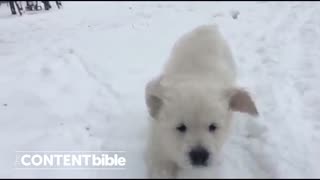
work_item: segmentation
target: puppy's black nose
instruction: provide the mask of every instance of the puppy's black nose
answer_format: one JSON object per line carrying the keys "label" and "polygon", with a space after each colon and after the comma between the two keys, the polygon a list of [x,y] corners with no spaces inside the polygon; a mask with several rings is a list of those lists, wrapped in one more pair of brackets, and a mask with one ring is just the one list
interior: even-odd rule
{"label": "puppy's black nose", "polygon": [[193,148],[189,153],[190,161],[191,159],[191,164],[194,166],[207,166],[207,162],[209,158],[209,152],[204,148],[200,146]]}

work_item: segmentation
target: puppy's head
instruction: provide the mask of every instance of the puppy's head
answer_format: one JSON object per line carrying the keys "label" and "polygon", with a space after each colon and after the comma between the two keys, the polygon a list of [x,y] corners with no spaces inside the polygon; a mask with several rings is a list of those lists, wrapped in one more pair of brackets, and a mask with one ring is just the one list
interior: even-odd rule
{"label": "puppy's head", "polygon": [[159,78],[148,83],[146,90],[146,102],[147,106],[155,124],[155,130],[159,139],[160,146],[167,155],[181,167],[185,168],[192,167],[204,167],[208,166],[214,161],[216,156],[223,145],[229,132],[230,124],[232,120],[232,111],[237,111],[254,115],[259,115],[254,103],[249,95],[246,91],[237,88],[225,89],[219,89],[208,87],[201,87],[193,85],[171,86],[164,87],[160,83],[161,79]]}

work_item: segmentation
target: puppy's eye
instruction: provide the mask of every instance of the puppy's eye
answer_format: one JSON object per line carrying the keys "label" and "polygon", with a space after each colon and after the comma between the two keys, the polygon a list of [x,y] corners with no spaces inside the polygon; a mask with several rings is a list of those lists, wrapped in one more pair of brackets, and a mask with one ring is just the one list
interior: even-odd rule
{"label": "puppy's eye", "polygon": [[214,132],[215,131],[217,127],[216,128],[215,124],[210,124],[209,126],[209,130],[210,132]]}
{"label": "puppy's eye", "polygon": [[184,133],[185,131],[186,133],[187,128],[184,124],[180,124],[176,129],[180,132]]}

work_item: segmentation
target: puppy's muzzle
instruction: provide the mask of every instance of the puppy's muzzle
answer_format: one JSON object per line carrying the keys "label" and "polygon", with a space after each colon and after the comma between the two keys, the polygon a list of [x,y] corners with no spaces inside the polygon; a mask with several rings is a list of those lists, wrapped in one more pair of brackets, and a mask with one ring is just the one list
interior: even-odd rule
{"label": "puppy's muzzle", "polygon": [[191,164],[194,166],[207,166],[208,164],[208,160],[210,155],[208,151],[204,148],[202,146],[198,146],[194,148],[189,152],[189,157],[191,161]]}

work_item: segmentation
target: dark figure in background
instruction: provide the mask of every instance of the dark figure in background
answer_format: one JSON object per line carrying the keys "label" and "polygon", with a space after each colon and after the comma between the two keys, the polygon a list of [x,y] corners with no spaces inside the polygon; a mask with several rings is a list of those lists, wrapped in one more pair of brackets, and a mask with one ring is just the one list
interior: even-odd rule
{"label": "dark figure in background", "polygon": [[22,7],[20,7],[18,3],[16,2],[18,1],[9,1],[9,3],[11,11],[11,12],[14,16],[16,13],[15,4],[17,7],[18,11],[21,16],[22,14],[21,10],[22,12]]}
{"label": "dark figure in background", "polygon": [[56,4],[59,9],[60,9],[60,8],[62,5],[61,1],[56,1]]}
{"label": "dark figure in background", "polygon": [[15,6],[14,5],[14,1],[9,1],[10,8],[11,10],[11,12],[14,16],[16,13]]}
{"label": "dark figure in background", "polygon": [[45,10],[49,10],[51,7],[50,3],[48,2],[50,1],[41,1],[44,5]]}
{"label": "dark figure in background", "polygon": [[34,9],[34,5],[33,1],[26,1],[26,5],[25,9],[28,11],[32,11]]}

